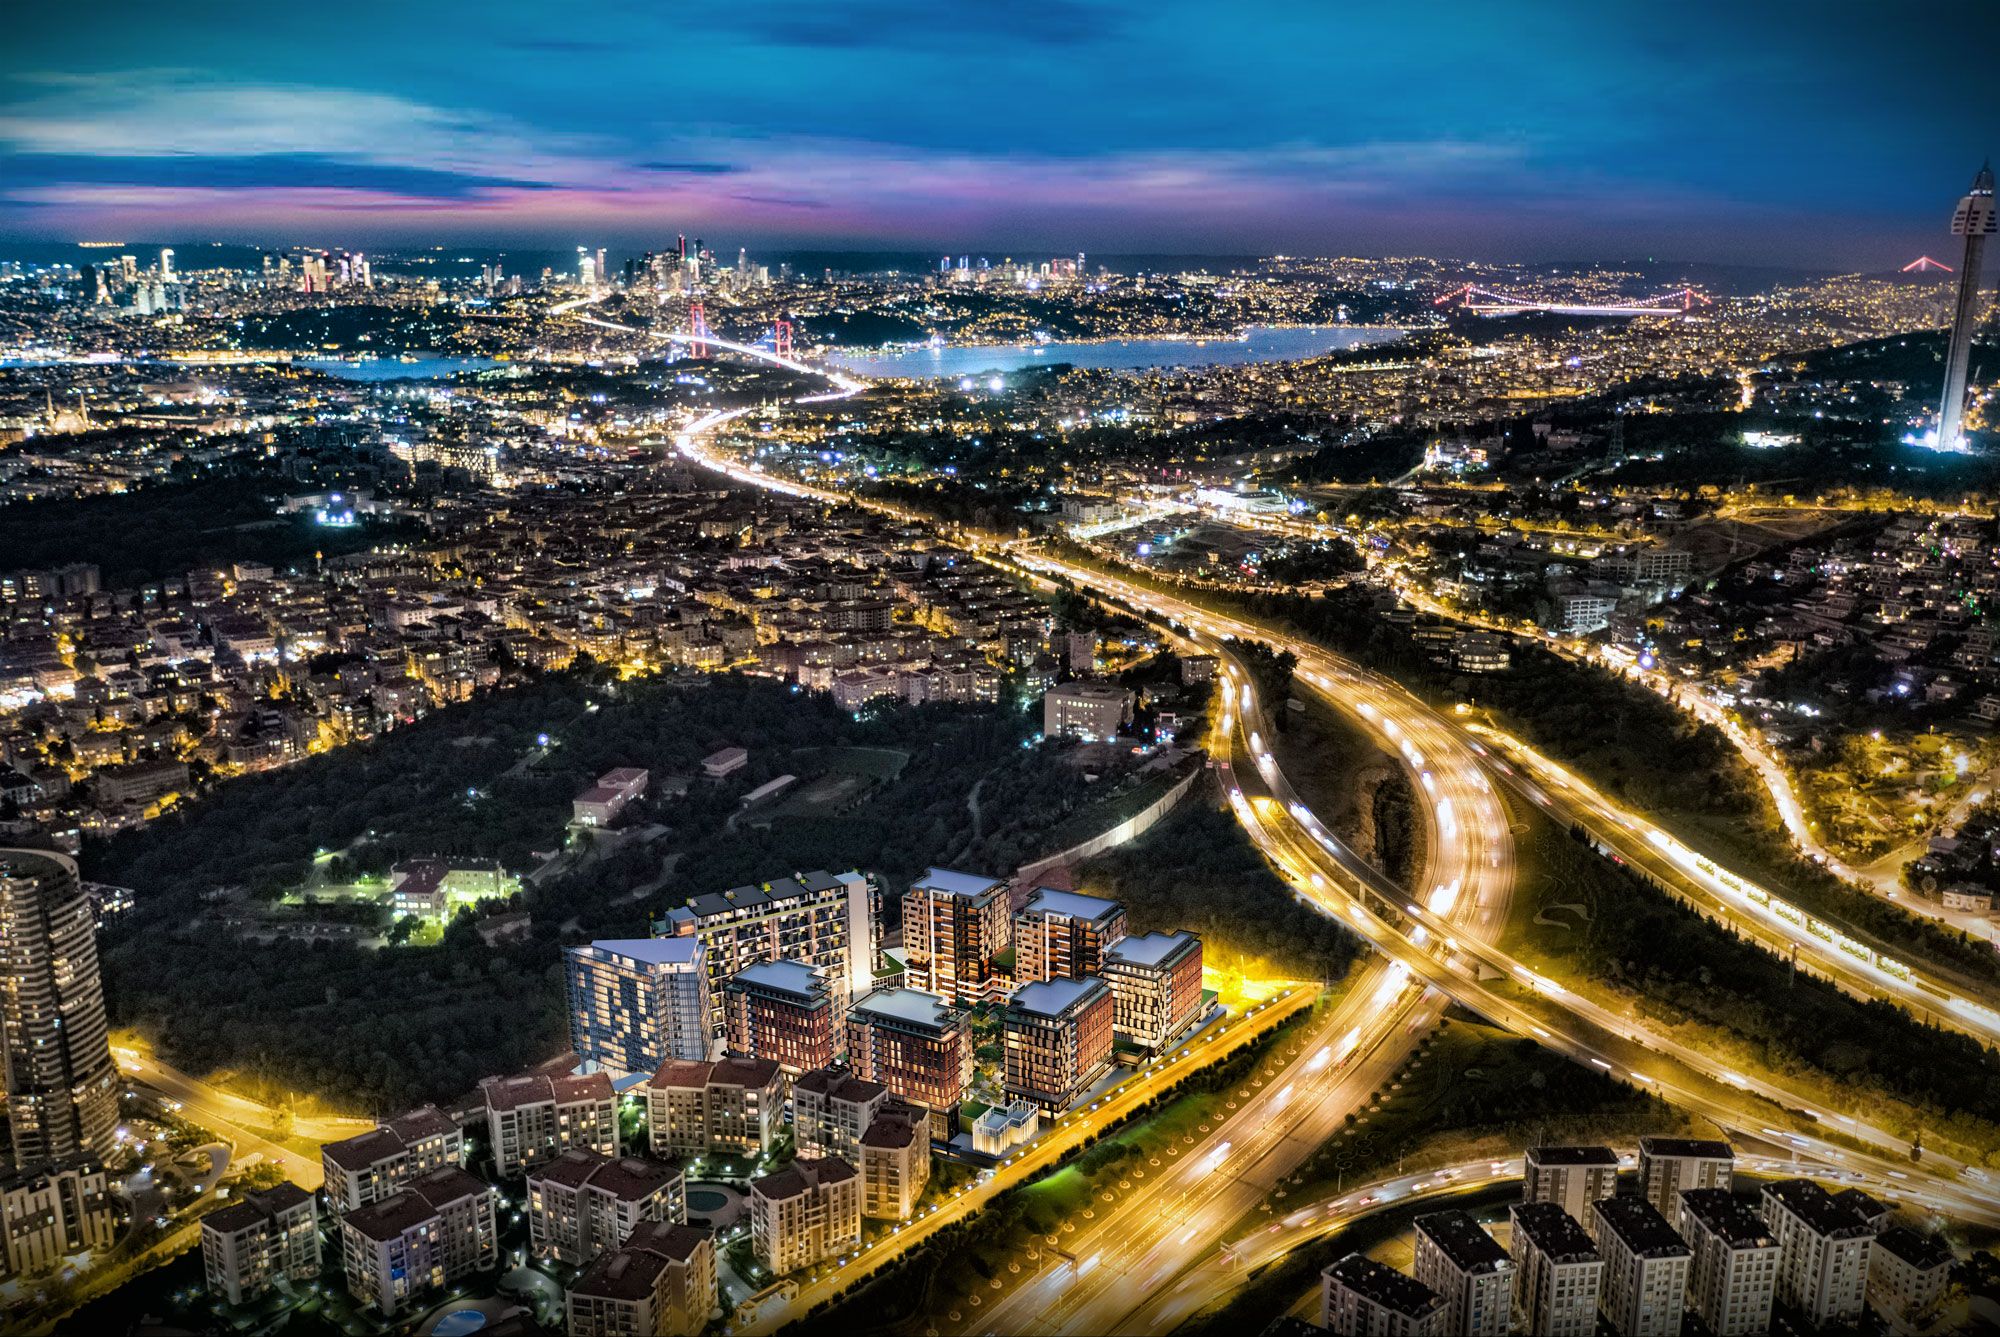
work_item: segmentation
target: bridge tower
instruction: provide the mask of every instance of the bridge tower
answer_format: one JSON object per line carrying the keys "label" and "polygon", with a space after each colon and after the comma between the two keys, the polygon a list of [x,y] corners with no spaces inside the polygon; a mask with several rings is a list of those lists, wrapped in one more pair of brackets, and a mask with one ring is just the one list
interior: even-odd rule
{"label": "bridge tower", "polygon": [[690,331],[693,337],[689,345],[690,356],[697,358],[707,358],[709,351],[706,340],[712,337],[705,316],[705,308],[703,302],[698,299],[690,303],[689,312]]}
{"label": "bridge tower", "polygon": [[774,321],[773,329],[774,351],[779,357],[791,357],[793,349],[793,324],[787,319],[780,317]]}

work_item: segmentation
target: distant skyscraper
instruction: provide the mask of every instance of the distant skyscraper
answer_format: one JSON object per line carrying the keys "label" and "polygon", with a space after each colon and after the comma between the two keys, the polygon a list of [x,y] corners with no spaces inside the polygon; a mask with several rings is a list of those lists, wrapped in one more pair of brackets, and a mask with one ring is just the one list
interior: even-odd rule
{"label": "distant skyscraper", "polygon": [[[160,252],[160,260],[159,264],[162,281],[173,281],[176,277],[174,267],[174,251],[170,248],[163,248]],[[1988,194],[1990,194],[1990,177]]]}
{"label": "distant skyscraper", "polygon": [[22,1167],[108,1153],[117,1116],[116,1074],[110,1052],[92,912],[73,860],[50,852],[0,849],[0,1030],[4,1030],[7,1089],[15,1162]]}
{"label": "distant skyscraper", "polygon": [[1981,168],[1967,194],[1959,202],[1951,222],[1952,235],[1966,238],[1950,335],[1936,443],[1938,450],[1963,450],[1962,423],[1971,346],[1978,319],[1980,298],[1980,277],[1985,239],[1997,230],[1993,174],[1989,163]]}

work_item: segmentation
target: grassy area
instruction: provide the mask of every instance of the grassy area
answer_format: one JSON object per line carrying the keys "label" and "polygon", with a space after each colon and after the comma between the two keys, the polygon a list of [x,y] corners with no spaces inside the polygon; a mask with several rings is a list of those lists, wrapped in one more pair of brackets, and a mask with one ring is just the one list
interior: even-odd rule
{"label": "grassy area", "polygon": [[1889,1002],[1859,1003],[1829,984],[1793,971],[1787,962],[1676,902],[1633,871],[1604,858],[1539,814],[1516,804],[1519,889],[1505,947],[1533,969],[1577,982],[1613,1010],[1631,1011],[1653,1029],[1743,1071],[1768,1072],[1832,1109],[1852,1111],[1907,1136],[1923,1130],[1931,1141],[1950,1140],[1961,1153],[1976,1161],[2000,1146],[2000,1057],[1964,1035],[1922,1023]]}
{"label": "grassy area", "polygon": [[1398,761],[1314,694],[1300,694],[1303,710],[1280,709],[1276,717],[1282,722],[1272,743],[1283,770],[1303,800],[1326,825],[1361,856],[1380,867],[1386,866],[1378,843],[1374,807],[1377,793],[1383,783],[1400,771]]}

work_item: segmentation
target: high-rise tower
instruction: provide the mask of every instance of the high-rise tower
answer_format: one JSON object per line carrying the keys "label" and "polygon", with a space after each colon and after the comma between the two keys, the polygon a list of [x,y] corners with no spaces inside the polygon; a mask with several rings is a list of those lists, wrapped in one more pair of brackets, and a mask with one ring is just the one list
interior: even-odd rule
{"label": "high-rise tower", "polygon": [[1953,214],[1951,234],[1965,237],[1965,250],[1960,272],[1950,336],[1936,442],[1937,450],[1963,451],[1961,422],[1965,404],[1970,353],[1980,307],[1980,277],[1985,239],[1996,232],[1994,177],[1989,163],[1983,166]]}
{"label": "high-rise tower", "polygon": [[73,860],[53,852],[0,849],[0,1032],[4,1032],[6,1083],[15,1162],[22,1167],[108,1153],[118,1112],[117,1078],[108,1043],[107,1019],[97,956],[94,918]]}

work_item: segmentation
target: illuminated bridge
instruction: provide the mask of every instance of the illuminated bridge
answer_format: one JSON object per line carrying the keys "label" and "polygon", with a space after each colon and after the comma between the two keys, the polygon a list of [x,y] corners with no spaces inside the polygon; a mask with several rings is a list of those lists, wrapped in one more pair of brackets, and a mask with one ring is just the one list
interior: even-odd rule
{"label": "illuminated bridge", "polygon": [[1434,300],[1433,306],[1456,308],[1488,316],[1511,315],[1532,312],[1568,315],[1628,317],[1683,314],[1713,304],[1711,299],[1689,286],[1646,299],[1612,304],[1595,304],[1549,301],[1466,284]]}

